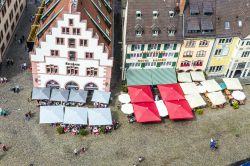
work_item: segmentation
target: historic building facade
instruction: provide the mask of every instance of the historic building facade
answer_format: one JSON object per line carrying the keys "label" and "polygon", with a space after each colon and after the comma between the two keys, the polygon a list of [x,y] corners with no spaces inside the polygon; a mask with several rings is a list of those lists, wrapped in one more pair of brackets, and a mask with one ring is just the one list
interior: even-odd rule
{"label": "historic building facade", "polygon": [[[106,3],[109,1],[92,1],[76,2],[75,4],[71,4],[66,0],[62,0],[55,6],[55,2],[49,5],[41,18],[43,23],[37,34],[38,38],[36,42],[34,50],[30,54],[32,66],[33,81],[34,87],[51,87],[68,89],[73,88],[77,89],[92,90],[97,89],[105,91],[109,91],[110,89],[112,66],[113,66],[112,49],[112,3]],[[54,15],[46,14],[52,7],[55,14]],[[57,19],[53,17],[57,15]]]}

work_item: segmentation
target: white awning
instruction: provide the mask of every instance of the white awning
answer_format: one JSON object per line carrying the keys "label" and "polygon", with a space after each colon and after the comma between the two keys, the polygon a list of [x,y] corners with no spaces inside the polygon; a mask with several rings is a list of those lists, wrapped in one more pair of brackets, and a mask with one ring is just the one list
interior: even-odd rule
{"label": "white awning", "polygon": [[129,95],[127,94],[122,94],[118,96],[118,100],[122,103],[129,103],[131,100]]}
{"label": "white awning", "polygon": [[64,107],[62,106],[40,106],[40,123],[58,123],[63,122],[64,114]]}
{"label": "white awning", "polygon": [[197,85],[197,87],[199,91],[199,93],[205,93],[206,92],[206,88],[205,87],[201,85]]}
{"label": "white awning", "polygon": [[224,83],[225,83],[228,90],[242,90],[243,88],[238,78],[223,78]]}
{"label": "white awning", "polygon": [[199,82],[206,80],[203,72],[201,71],[191,71],[190,73],[193,81],[196,82],[196,81]]}
{"label": "white awning", "polygon": [[192,83],[180,83],[180,85],[185,95],[190,94],[199,94],[200,93],[198,88],[194,82],[190,82]]}
{"label": "white awning", "polygon": [[221,91],[217,92],[212,92],[207,94],[207,95],[209,99],[212,103],[214,105],[220,105],[226,103],[226,99],[224,95],[223,95]]}
{"label": "white awning", "polygon": [[178,81],[181,82],[185,83],[188,82],[192,82],[192,80],[189,72],[180,72],[182,73],[178,73]]}
{"label": "white awning", "polygon": [[213,79],[211,80],[206,80],[201,82],[202,86],[203,85],[207,92],[212,92],[221,91],[222,90],[219,84]]}
{"label": "white awning", "polygon": [[134,113],[133,107],[132,104],[123,104],[121,107],[121,111],[125,114],[130,114]]}
{"label": "white awning", "polygon": [[189,104],[192,109],[199,107],[205,106],[206,104],[206,103],[200,94],[188,94],[190,95],[185,95],[185,97]]}
{"label": "white awning", "polygon": [[112,117],[110,108],[91,108],[93,109],[88,109],[88,117],[89,125],[91,126],[108,125],[112,125]]}
{"label": "white awning", "polygon": [[78,124],[87,125],[87,114],[88,108],[80,107],[65,107],[64,122],[66,124]]}
{"label": "white awning", "polygon": [[156,106],[161,117],[165,117],[169,114],[168,113],[167,109],[163,101],[161,100],[157,101],[155,101]]}
{"label": "white awning", "polygon": [[98,90],[94,90],[94,91],[91,101],[93,102],[97,102],[105,104],[109,104],[109,103],[111,92],[100,91]]}

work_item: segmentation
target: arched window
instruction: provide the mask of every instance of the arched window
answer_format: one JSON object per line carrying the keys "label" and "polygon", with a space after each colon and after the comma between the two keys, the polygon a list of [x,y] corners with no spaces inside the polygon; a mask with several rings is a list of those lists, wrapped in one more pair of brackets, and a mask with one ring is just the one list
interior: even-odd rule
{"label": "arched window", "polygon": [[79,88],[78,84],[72,81],[70,82],[69,82],[65,85],[65,89],[69,90],[73,89],[78,90]]}
{"label": "arched window", "polygon": [[59,83],[53,80],[51,80],[47,82],[46,87],[54,88],[59,89],[60,87]]}
{"label": "arched window", "polygon": [[91,82],[91,83],[86,84],[84,88],[84,90],[88,91],[91,90],[98,90],[98,86],[94,83]]}

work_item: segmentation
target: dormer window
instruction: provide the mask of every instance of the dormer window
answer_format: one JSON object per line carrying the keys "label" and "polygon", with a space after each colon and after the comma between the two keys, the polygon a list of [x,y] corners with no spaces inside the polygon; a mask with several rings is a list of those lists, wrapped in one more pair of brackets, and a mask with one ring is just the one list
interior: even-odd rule
{"label": "dormer window", "polygon": [[224,24],[225,29],[230,29],[230,22],[229,21],[225,21]]}
{"label": "dormer window", "polygon": [[143,30],[142,26],[139,24],[138,23],[135,27],[135,32],[137,37],[138,37],[142,36]]}
{"label": "dormer window", "polygon": [[168,36],[174,36],[176,31],[174,30],[168,30]]}
{"label": "dormer window", "polygon": [[242,27],[242,21],[240,20],[238,20],[238,27]]}
{"label": "dormer window", "polygon": [[156,30],[153,30],[153,36],[158,36],[158,32],[160,31]]}
{"label": "dormer window", "polygon": [[158,36],[160,31],[159,27],[155,24],[154,24],[151,26],[152,30],[152,35],[154,36]]}
{"label": "dormer window", "polygon": [[142,36],[142,31],[138,30],[136,30],[136,36],[138,37]]}
{"label": "dormer window", "polygon": [[136,11],[136,17],[137,19],[141,19],[142,13],[141,15],[141,11]]}
{"label": "dormer window", "polygon": [[159,14],[159,12],[157,11],[153,11],[153,18],[156,19],[158,18]]}
{"label": "dormer window", "polygon": [[174,11],[169,11],[169,17],[172,18],[174,17]]}

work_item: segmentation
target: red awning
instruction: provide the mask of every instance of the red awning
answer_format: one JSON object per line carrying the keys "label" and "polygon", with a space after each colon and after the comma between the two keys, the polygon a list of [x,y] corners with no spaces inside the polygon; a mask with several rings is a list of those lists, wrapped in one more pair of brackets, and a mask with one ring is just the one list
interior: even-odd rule
{"label": "red awning", "polygon": [[163,85],[158,85],[158,88],[163,101],[165,101],[180,100],[185,99],[184,94],[179,84],[161,84]]}
{"label": "red awning", "polygon": [[129,94],[131,99],[131,103],[150,102],[154,102],[154,101],[151,89],[150,90],[150,86],[129,86],[128,89],[128,94]]}
{"label": "red awning", "polygon": [[137,123],[138,122],[144,123],[145,122],[160,122],[161,120],[159,113],[155,104],[156,103],[135,103],[137,104],[133,104],[134,112]]}
{"label": "red awning", "polygon": [[192,119],[193,117],[193,115],[192,110],[187,101],[187,100],[177,100],[173,101],[164,101],[165,104],[167,108],[169,116],[169,119],[175,120],[186,119]]}

